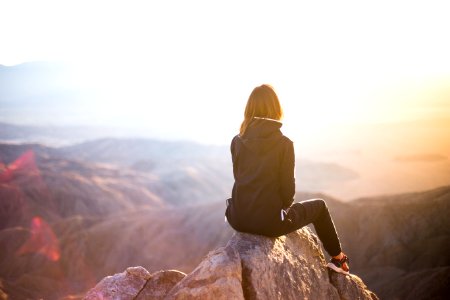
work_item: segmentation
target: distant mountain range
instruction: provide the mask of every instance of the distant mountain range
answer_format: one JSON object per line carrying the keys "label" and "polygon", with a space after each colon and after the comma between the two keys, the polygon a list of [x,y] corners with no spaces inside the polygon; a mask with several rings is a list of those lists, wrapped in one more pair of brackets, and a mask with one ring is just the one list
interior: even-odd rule
{"label": "distant mountain range", "polygon": [[0,142],[19,144],[27,144],[36,143],[54,147],[71,145],[89,140],[92,140],[105,137],[123,137],[131,133],[123,129],[99,127],[87,126],[52,126],[20,125],[15,125],[13,124],[0,122]]}
{"label": "distant mountain range", "polygon": [[[56,299],[69,294],[80,294],[106,275],[120,272],[128,266],[141,265],[151,271],[174,268],[187,272],[192,270],[208,251],[224,244],[233,232],[224,220],[225,198],[229,193],[230,178],[216,173],[224,167],[226,159],[220,158],[228,149],[206,147],[193,143],[166,143],[157,141],[104,139],[61,148],[51,148],[40,145],[0,145],[0,195],[0,288],[13,299],[32,298]],[[342,202],[327,195],[297,192],[296,201],[320,196],[327,200],[346,252],[351,258],[352,272],[360,276],[383,299],[413,298],[418,299],[440,298],[448,292],[450,273],[449,249],[450,231],[448,214],[450,203],[450,185],[430,191],[359,199],[349,202]]]}
{"label": "distant mountain range", "polygon": [[[323,141],[323,145],[311,151],[307,142],[300,138],[295,140],[297,188],[302,191],[324,192],[344,200],[348,200],[362,196],[400,193],[430,189],[450,183],[450,166],[449,145],[450,123],[444,121],[435,120],[428,122],[411,122],[403,124],[380,125],[361,128],[349,128],[345,132],[337,130],[334,134],[336,138]],[[230,179],[230,157],[228,145],[222,146],[214,146],[182,140],[172,141],[149,137],[158,134],[143,129],[139,132],[120,128],[81,126],[34,126],[16,125],[0,122],[0,142],[16,144],[36,143],[50,146],[68,148],[63,150],[59,148],[59,152],[67,152],[67,155],[79,155],[88,160],[93,156],[91,161],[130,166],[136,170],[146,172],[155,167],[155,160],[180,161],[184,156],[188,161],[177,175],[192,171],[191,167],[187,172],[186,166],[202,169],[201,155],[205,155],[209,161],[207,169],[215,171],[213,175]],[[351,131],[357,134],[352,138],[346,137],[345,133]],[[200,162],[196,167],[194,161]],[[325,138],[318,136],[319,140]]]}
{"label": "distant mountain range", "polygon": [[[56,141],[63,137],[71,136],[72,132],[69,128],[66,133],[63,128],[47,128],[28,126],[19,126],[0,123],[0,139],[11,144],[3,147],[4,155],[9,151],[13,154],[0,158],[5,163],[11,162],[28,149],[34,149],[37,155],[42,152],[55,157],[77,161],[84,163],[102,163],[122,169],[128,169],[150,174],[157,177],[159,181],[166,187],[173,187],[161,189],[161,195],[166,201],[179,204],[184,203],[209,202],[222,199],[228,197],[233,183],[230,151],[228,146],[205,145],[188,141],[170,141],[140,138],[105,138],[90,140],[76,144],[63,142],[56,142],[57,148],[40,145],[43,141],[51,140]],[[297,182],[301,182],[301,190],[312,191],[326,191],[328,186],[335,185],[356,179],[360,176],[354,171],[339,164],[297,159],[296,172]],[[36,141],[30,147],[18,142],[27,140]],[[71,128],[80,134],[73,135],[80,137],[84,134],[82,129]],[[94,136],[103,134],[94,130],[85,130]],[[189,190],[184,189],[182,194],[177,188],[179,186],[190,186]]]}

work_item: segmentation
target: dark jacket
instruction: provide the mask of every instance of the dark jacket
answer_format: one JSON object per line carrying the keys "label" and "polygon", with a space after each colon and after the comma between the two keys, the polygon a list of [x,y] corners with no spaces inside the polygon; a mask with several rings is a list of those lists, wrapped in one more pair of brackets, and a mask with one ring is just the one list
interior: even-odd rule
{"label": "dark jacket", "polygon": [[292,203],[295,192],[295,183],[294,172],[295,160],[293,144],[291,140],[282,134],[280,130],[282,123],[268,119],[254,118],[242,137],[238,135],[234,137],[231,143],[231,150],[235,183],[232,190],[232,196],[227,206],[226,215],[229,223],[235,230],[269,236],[277,236],[282,231],[283,223],[281,216],[281,209],[289,207]]}

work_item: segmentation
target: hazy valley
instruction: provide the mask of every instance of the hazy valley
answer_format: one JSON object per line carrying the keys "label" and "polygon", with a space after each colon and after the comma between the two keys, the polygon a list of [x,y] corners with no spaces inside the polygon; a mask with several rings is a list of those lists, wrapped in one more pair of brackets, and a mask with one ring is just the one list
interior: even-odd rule
{"label": "hazy valley", "polygon": [[[137,139],[131,140],[104,139],[60,148],[52,148],[40,145],[21,145],[1,144],[0,159],[4,164],[0,173],[1,187],[0,258],[2,289],[13,299],[26,297],[52,299],[66,295],[83,293],[104,276],[119,272],[128,266],[141,265],[151,271],[162,269],[177,269],[188,272],[211,250],[226,243],[233,232],[224,220],[224,203],[232,183],[228,149],[185,142],[167,142]],[[449,225],[450,186],[425,192],[373,197],[344,202],[327,195],[308,192],[297,192],[296,201],[317,197],[325,198],[329,204],[344,246],[352,260],[352,271],[363,278],[376,293],[386,299],[405,298],[413,292],[425,300],[429,292],[439,295],[447,290],[449,278]],[[307,162],[302,166],[315,176],[332,177],[333,165]],[[337,167],[341,182],[355,178],[351,171],[345,172]],[[428,277],[412,290],[411,279],[422,278],[424,273]]]}

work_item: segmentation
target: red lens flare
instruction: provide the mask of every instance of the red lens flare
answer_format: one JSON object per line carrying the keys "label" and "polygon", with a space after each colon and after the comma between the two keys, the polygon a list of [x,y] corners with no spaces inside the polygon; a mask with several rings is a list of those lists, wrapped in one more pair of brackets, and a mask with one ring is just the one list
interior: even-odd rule
{"label": "red lens flare", "polygon": [[33,150],[29,150],[21,155],[13,162],[8,165],[0,164],[0,183],[9,181],[13,179],[17,174],[22,173],[26,173],[26,175],[41,175],[35,161],[35,155]]}
{"label": "red lens flare", "polygon": [[31,234],[28,240],[18,249],[17,254],[18,255],[29,253],[38,253],[43,255],[52,261],[58,261],[60,258],[60,250],[58,241],[54,233],[49,224],[39,217],[34,217],[31,222]]}

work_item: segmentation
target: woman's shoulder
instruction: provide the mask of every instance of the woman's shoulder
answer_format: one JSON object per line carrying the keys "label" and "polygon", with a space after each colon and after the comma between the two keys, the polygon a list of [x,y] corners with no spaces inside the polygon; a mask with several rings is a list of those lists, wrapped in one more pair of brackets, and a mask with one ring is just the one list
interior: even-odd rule
{"label": "woman's shoulder", "polygon": [[238,134],[236,135],[232,138],[231,143],[232,144],[236,143],[240,138],[240,135]]}
{"label": "woman's shoulder", "polygon": [[281,139],[282,141],[282,142],[288,145],[293,145],[294,142],[288,137],[283,134],[282,135]]}
{"label": "woman's shoulder", "polygon": [[241,135],[237,134],[232,138],[232,142],[233,141],[240,138],[240,136]]}
{"label": "woman's shoulder", "polygon": [[234,148],[238,147],[236,145],[238,141],[240,138],[239,134],[238,134],[232,138],[230,145],[230,149],[232,153],[234,152]]}

